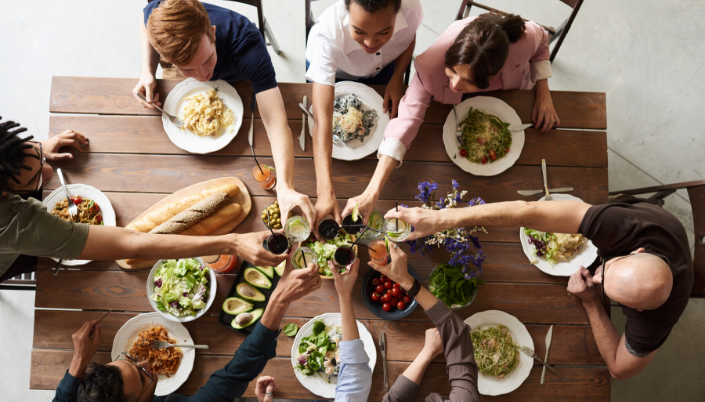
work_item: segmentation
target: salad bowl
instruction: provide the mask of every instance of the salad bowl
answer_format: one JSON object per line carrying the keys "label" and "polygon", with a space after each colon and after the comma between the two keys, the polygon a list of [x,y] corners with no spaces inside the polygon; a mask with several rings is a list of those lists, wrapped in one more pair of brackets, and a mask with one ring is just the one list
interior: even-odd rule
{"label": "salad bowl", "polygon": [[[151,270],[146,283],[147,298],[154,311],[158,313],[163,317],[168,320],[176,322],[188,322],[193,321],[205,314],[207,310],[211,307],[216,296],[217,284],[216,279],[216,275],[213,270],[207,268],[200,256],[192,259],[198,262],[201,267],[205,267],[208,271],[207,275],[208,279],[206,286],[208,286],[209,290],[207,299],[202,300],[206,307],[195,310],[193,315],[180,316],[176,316],[168,311],[163,311],[158,307],[158,303],[152,298],[155,294],[155,279],[162,267],[162,262],[168,260],[159,260]],[[190,288],[178,289],[174,289],[180,292],[184,291],[188,291],[188,298],[193,299],[191,295],[196,284]]]}

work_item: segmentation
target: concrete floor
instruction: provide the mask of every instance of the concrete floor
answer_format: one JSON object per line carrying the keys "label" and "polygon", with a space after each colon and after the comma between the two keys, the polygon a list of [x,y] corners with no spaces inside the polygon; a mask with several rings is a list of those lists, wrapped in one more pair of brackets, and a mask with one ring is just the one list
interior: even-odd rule
{"label": "concrete floor", "polygon": [[[550,88],[557,90],[595,91],[607,93],[610,191],[705,178],[705,138],[699,129],[705,90],[705,49],[697,38],[702,37],[705,3],[701,0],[673,0],[666,2],[654,0],[591,0],[585,2],[553,66],[554,76],[549,80]],[[138,26],[145,0],[92,0],[18,1],[2,0],[0,19],[0,89],[0,116],[20,122],[38,139],[46,138],[48,130],[48,105],[52,75],[123,77],[139,77],[141,69]],[[612,393],[614,401],[701,401],[705,392],[705,349],[701,345],[705,328],[705,301],[693,299],[671,336],[644,372],[629,381],[613,381]],[[52,399],[53,392],[28,390],[33,319],[34,293],[0,290],[0,359],[14,364],[0,365],[5,400],[39,401]],[[265,14],[284,53],[272,56],[279,82],[304,82],[304,1],[264,0]],[[567,6],[554,0],[485,0],[484,4],[515,13],[547,25],[558,26],[571,12]],[[422,0],[426,17],[417,35],[417,54],[425,50],[453,20],[460,0]],[[687,193],[681,192],[667,198],[667,208],[682,220],[692,237],[692,219]],[[251,7],[224,1],[209,0],[233,9],[255,20],[256,14]],[[313,4],[315,16],[334,0],[323,0]],[[618,309],[613,309],[614,324],[621,330],[624,318]]]}

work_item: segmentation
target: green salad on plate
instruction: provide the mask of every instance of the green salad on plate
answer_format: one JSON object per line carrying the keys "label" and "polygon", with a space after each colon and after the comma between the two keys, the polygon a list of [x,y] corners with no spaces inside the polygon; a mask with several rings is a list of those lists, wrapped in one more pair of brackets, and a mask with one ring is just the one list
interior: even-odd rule
{"label": "green salad on plate", "polygon": [[153,282],[154,290],[151,300],[155,301],[160,311],[167,312],[177,317],[194,316],[200,310],[206,307],[210,289],[209,280],[210,276],[208,267],[201,265],[196,259],[189,258],[177,260],[162,260],[160,269],[155,273]]}

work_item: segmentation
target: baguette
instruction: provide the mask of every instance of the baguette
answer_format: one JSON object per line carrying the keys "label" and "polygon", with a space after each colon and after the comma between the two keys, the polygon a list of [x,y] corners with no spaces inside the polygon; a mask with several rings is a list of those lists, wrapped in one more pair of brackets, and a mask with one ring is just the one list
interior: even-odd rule
{"label": "baguette", "polygon": [[235,184],[229,183],[203,190],[194,194],[187,196],[176,202],[164,205],[127,225],[126,227],[141,232],[146,233],[172,218],[178,214],[193,206],[200,201],[216,193],[224,192],[231,198],[237,196],[241,189]]}
{"label": "baguette", "polygon": [[182,232],[212,214],[224,203],[229,199],[228,194],[222,193],[216,193],[206,198],[153,229],[148,233],[157,234],[176,234]]}

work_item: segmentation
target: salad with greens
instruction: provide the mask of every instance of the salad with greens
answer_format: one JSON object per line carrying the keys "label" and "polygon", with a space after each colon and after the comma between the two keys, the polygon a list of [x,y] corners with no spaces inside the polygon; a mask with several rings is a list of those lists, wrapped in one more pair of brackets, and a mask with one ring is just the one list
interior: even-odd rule
{"label": "salad with greens", "polygon": [[302,338],[301,342],[298,347],[297,363],[295,368],[300,370],[303,375],[312,376],[316,374],[323,376],[327,376],[327,379],[330,383],[330,377],[338,375],[340,368],[340,353],[339,344],[342,340],[342,330],[340,326],[334,326],[328,327],[320,318],[314,321],[312,329],[312,335]]}
{"label": "salad with greens", "polygon": [[533,246],[532,253],[533,257],[531,262],[534,264],[538,262],[537,257],[543,256],[552,266],[559,262],[567,261],[574,257],[579,251],[581,245],[587,242],[586,238],[580,234],[569,234],[545,232],[524,228],[524,232],[527,236],[529,244]]}
{"label": "salad with greens", "polygon": [[208,282],[210,277],[209,268],[200,264],[196,259],[189,258],[176,260],[162,260],[160,269],[154,274],[154,293],[150,299],[155,301],[159,310],[180,317],[196,315],[197,310],[205,309],[208,298],[210,287]]}
{"label": "salad with greens", "polygon": [[[338,237],[325,243],[318,241],[312,241],[303,245],[310,247],[316,254],[318,258],[317,262],[319,269],[319,274],[329,277],[333,276],[327,261],[333,261],[335,251],[338,247],[346,244],[352,240],[351,236],[341,231]],[[340,268],[338,272],[342,273],[346,272],[346,268]]]}
{"label": "salad with greens", "polygon": [[477,290],[478,286],[485,282],[475,277],[467,280],[463,271],[463,266],[451,266],[446,263],[437,266],[431,274],[429,282],[429,289],[434,296],[441,300],[450,308],[454,308],[463,307],[471,301]]}
{"label": "salad with greens", "polygon": [[517,367],[520,358],[520,354],[515,343],[514,343],[507,327],[503,325],[499,325],[496,327],[489,327],[485,329],[481,329],[471,333],[473,344],[475,357],[479,371],[484,374],[497,377],[502,378],[508,374]]}

